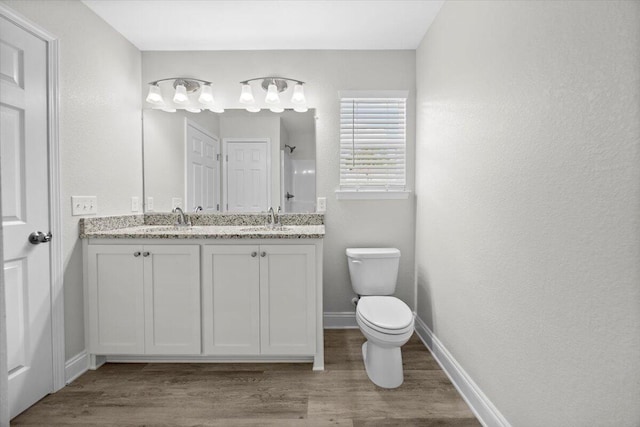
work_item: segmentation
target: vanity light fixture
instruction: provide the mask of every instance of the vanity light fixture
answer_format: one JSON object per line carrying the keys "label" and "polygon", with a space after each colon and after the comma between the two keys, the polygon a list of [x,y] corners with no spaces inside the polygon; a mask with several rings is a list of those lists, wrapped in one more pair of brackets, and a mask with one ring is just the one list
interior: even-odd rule
{"label": "vanity light fixture", "polygon": [[300,112],[304,112],[308,110],[306,103],[303,86],[305,82],[295,79],[273,76],[275,77],[260,77],[239,82],[242,86],[239,102],[246,105],[247,111],[254,112],[260,111],[260,107],[256,105],[251,82],[257,81],[261,81],[261,88],[267,92],[264,101],[272,112],[279,113],[284,112],[284,108],[281,102],[280,95],[288,89],[290,83],[294,83],[293,94],[291,98],[291,102],[294,106],[294,111]]}
{"label": "vanity light fixture", "polygon": [[186,86],[183,84],[177,84],[175,87],[175,93],[173,99],[174,102],[178,104],[186,104],[188,100],[188,98],[186,90]]}
{"label": "vanity light fixture", "polygon": [[240,103],[247,104],[253,104],[255,101],[252,90],[251,86],[248,82],[242,84],[241,94],[239,100]]}
{"label": "vanity light fixture", "polygon": [[267,94],[265,98],[265,102],[268,104],[278,104],[280,103],[280,99],[278,94],[278,90],[275,84],[276,83],[270,83],[268,86]]}
{"label": "vanity light fixture", "polygon": [[306,98],[305,100],[303,85],[299,83],[297,83],[294,87],[294,91],[291,100],[292,103],[297,104],[302,104],[306,103]]}
{"label": "vanity light fixture", "polygon": [[146,102],[154,104],[159,103],[163,101],[160,88],[157,83],[154,83],[150,84],[148,96],[147,95]]}
{"label": "vanity light fixture", "polygon": [[198,101],[203,104],[209,104],[213,103],[214,100],[212,92],[212,89],[210,84],[206,84],[202,85],[200,96],[199,95]]}
{"label": "vanity light fixture", "polygon": [[180,77],[174,77],[172,78],[162,79],[155,81],[149,83],[149,92],[146,98],[146,102],[150,104],[155,108],[168,112],[174,112],[178,109],[183,109],[190,112],[198,113],[206,109],[215,112],[223,112],[224,109],[215,104],[211,82],[199,79]]}

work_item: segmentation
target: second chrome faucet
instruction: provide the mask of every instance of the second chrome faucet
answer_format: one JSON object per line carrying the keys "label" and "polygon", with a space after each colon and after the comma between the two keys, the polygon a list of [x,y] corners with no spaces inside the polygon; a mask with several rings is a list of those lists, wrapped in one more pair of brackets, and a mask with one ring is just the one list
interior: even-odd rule
{"label": "second chrome faucet", "polygon": [[191,226],[191,222],[189,221],[188,217],[180,207],[177,207],[173,209],[173,213],[178,213],[179,215],[177,221],[174,225],[177,226],[182,226],[187,227]]}
{"label": "second chrome faucet", "polygon": [[281,207],[278,207],[278,209],[276,213],[273,208],[274,207],[270,207],[268,211],[267,225],[270,227],[281,227],[280,220]]}

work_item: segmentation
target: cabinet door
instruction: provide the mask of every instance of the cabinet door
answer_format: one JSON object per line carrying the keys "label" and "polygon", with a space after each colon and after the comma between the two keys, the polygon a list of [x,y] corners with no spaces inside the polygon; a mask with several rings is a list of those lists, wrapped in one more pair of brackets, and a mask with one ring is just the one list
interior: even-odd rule
{"label": "cabinet door", "polygon": [[316,321],[315,308],[315,245],[261,245],[260,269],[261,345],[261,353],[273,355],[313,355],[315,351],[315,329]]}
{"label": "cabinet door", "polygon": [[204,354],[221,355],[256,355],[260,353],[259,259],[257,245],[213,245],[203,247],[203,318]]}
{"label": "cabinet door", "polygon": [[145,245],[143,249],[144,270],[145,318],[145,354],[193,355],[201,353],[200,324],[200,280],[199,245]]}
{"label": "cabinet door", "polygon": [[143,278],[142,247],[135,245],[88,245],[88,293],[89,315],[89,352],[95,354],[144,354],[144,313]]}

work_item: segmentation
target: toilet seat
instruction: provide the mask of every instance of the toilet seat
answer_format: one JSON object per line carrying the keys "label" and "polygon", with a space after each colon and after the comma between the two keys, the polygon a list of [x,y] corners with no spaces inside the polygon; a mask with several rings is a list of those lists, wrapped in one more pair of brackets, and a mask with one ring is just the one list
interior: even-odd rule
{"label": "toilet seat", "polygon": [[363,324],[377,332],[387,335],[402,335],[413,331],[414,323],[414,319],[413,314],[407,305],[399,299],[391,296],[367,296],[362,298],[358,301],[356,313],[358,318]]}

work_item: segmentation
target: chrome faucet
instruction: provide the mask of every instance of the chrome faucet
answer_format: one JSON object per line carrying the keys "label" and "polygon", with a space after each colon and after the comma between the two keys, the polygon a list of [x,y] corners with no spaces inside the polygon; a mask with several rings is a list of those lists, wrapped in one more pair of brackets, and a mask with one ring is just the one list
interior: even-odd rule
{"label": "chrome faucet", "polygon": [[191,226],[191,224],[187,216],[184,212],[180,207],[175,207],[172,212],[174,213],[178,213],[179,215],[177,222],[173,225],[180,226]]}
{"label": "chrome faucet", "polygon": [[280,226],[280,222],[279,215],[281,210],[279,207],[277,213],[274,211],[273,207],[270,207],[268,211],[268,225],[271,227],[278,227]]}

